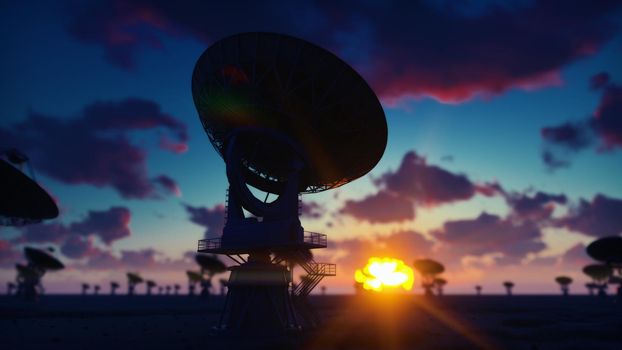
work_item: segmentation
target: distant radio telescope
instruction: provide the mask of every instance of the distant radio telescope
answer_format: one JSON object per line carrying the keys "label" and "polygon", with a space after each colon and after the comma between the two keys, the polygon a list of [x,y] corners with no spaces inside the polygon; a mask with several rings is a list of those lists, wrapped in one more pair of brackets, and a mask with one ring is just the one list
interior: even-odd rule
{"label": "distant radio telescope", "polygon": [[[315,262],[308,250],[327,247],[326,235],[304,231],[299,219],[301,193],[313,193],[339,187],[366,174],[377,164],[384,152],[387,140],[387,126],[383,110],[375,94],[365,81],[347,64],[330,52],[303,40],[284,35],[269,33],[244,33],[227,37],[214,43],[198,59],[192,77],[193,99],[203,126],[212,144],[225,162],[229,185],[225,226],[221,237],[209,238],[199,241],[199,252],[227,255],[239,264],[231,267],[226,303],[217,328],[224,333],[245,334],[278,334],[315,326],[317,321],[305,298],[324,277],[336,275],[336,265]],[[293,282],[292,269],[298,263],[307,273],[298,285]],[[265,193],[265,198],[256,198],[249,186]],[[269,195],[277,198],[268,202]]]}

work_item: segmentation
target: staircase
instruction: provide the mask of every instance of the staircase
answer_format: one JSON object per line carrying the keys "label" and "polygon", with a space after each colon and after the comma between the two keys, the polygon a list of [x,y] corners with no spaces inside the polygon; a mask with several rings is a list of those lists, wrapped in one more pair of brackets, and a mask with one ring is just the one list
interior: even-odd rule
{"label": "staircase", "polygon": [[293,288],[292,293],[295,297],[306,297],[320,282],[325,276],[336,276],[336,264],[324,263],[318,263],[312,260],[306,262],[301,252],[298,264],[304,269],[307,274],[302,279],[300,283]]}

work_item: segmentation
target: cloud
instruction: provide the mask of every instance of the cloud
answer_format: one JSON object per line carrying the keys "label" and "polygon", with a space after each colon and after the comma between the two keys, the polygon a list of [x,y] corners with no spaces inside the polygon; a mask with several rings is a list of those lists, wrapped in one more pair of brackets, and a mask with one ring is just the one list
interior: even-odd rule
{"label": "cloud", "polygon": [[70,231],[84,235],[94,235],[99,237],[102,241],[108,245],[117,240],[130,236],[131,232],[129,225],[131,218],[131,212],[126,207],[112,207],[104,211],[89,211],[87,216],[84,220],[71,224]]}
{"label": "cloud", "polygon": [[301,209],[301,216],[305,218],[318,219],[322,217],[327,210],[320,204],[316,202],[312,201],[303,201]]}
{"label": "cloud", "polygon": [[21,253],[16,250],[10,241],[6,240],[0,239],[0,268],[9,268],[14,266],[17,261],[21,258]]}
{"label": "cloud", "polygon": [[91,237],[85,237],[77,235],[70,235],[63,243],[60,248],[61,253],[67,257],[74,259],[80,259],[96,253],[96,251],[93,245],[93,241]]}
{"label": "cloud", "polygon": [[590,236],[597,237],[614,236],[622,234],[622,204],[622,200],[608,197],[602,194],[598,194],[590,201],[582,199],[576,207],[572,209],[567,216],[556,220],[555,226],[564,227],[570,230],[580,232]]}
{"label": "cloud", "polygon": [[223,204],[218,204],[211,208],[201,207],[194,207],[187,204],[183,205],[190,217],[190,221],[200,226],[205,227],[205,237],[222,235],[225,222],[225,209]]}
{"label": "cloud", "polygon": [[347,200],[340,212],[372,223],[383,223],[415,219],[415,206],[433,207],[454,202],[468,200],[477,194],[491,196],[504,192],[499,184],[491,183],[478,184],[471,181],[466,175],[453,173],[438,166],[427,164],[426,158],[419,155],[414,150],[405,154],[399,167],[396,171],[389,171],[373,181],[379,190],[375,194],[367,196],[360,200]]}
{"label": "cloud", "polygon": [[396,195],[390,192],[381,190],[375,194],[370,195],[360,200],[347,200],[344,205],[340,210],[341,214],[349,215],[361,221],[368,221],[371,223],[384,223],[411,220],[415,218],[415,214],[414,203],[410,200],[402,196]]}
{"label": "cloud", "polygon": [[546,245],[542,241],[542,234],[538,226],[530,220],[516,223],[511,220],[483,212],[478,218],[450,221],[445,222],[442,228],[433,230],[432,234],[438,241],[442,243],[442,247],[448,256],[482,256],[495,253],[500,253],[504,256],[497,259],[497,263],[506,264],[513,264],[518,263],[530,253],[538,253],[545,249]]}
{"label": "cloud", "polygon": [[179,197],[182,195],[179,187],[175,181],[171,178],[165,175],[160,175],[153,180],[153,182],[158,184],[164,188],[164,189],[170,193],[175,195],[175,196]]}
{"label": "cloud", "polygon": [[572,247],[565,252],[561,257],[561,263],[564,268],[579,270],[584,266],[590,264],[595,263],[594,260],[589,257],[586,252],[586,247],[583,243],[578,243]]}
{"label": "cloud", "polygon": [[156,263],[156,256],[157,252],[151,248],[139,250],[121,250],[121,262],[126,266],[134,268],[146,268],[154,266]]}
{"label": "cloud", "polygon": [[173,259],[167,257],[161,252],[152,248],[146,248],[135,250],[121,250],[120,257],[107,250],[95,249],[93,253],[89,255],[85,262],[73,265],[75,267],[81,269],[107,270],[114,269],[124,269],[132,271],[183,271],[189,269],[196,268],[196,264],[194,261],[194,254],[184,253],[181,257]]}
{"label": "cloud", "polygon": [[122,267],[122,263],[119,258],[115,256],[109,251],[97,249],[88,259],[86,263],[83,267],[87,269],[104,270],[118,269]]}
{"label": "cloud", "polygon": [[156,198],[154,187],[147,174],[146,163],[146,151],[130,142],[129,134],[135,131],[162,128],[174,134],[180,142],[185,143],[188,138],[185,125],[169,115],[162,112],[157,104],[151,101],[135,98],[130,98],[117,102],[96,102],[86,106],[78,116],[73,118],[59,118],[32,112],[25,121],[13,124],[8,130],[0,128],[1,146],[19,148],[28,155],[38,170],[59,181],[69,184],[88,184],[98,187],[112,187],[124,198]]}
{"label": "cloud", "polygon": [[522,220],[529,220],[534,222],[538,222],[549,219],[552,215],[555,208],[556,204],[567,204],[567,197],[563,194],[556,195],[538,191],[535,194],[531,195],[527,193],[506,193],[505,196],[508,204],[512,210],[511,214],[512,218]]}
{"label": "cloud", "polygon": [[612,83],[608,73],[603,72],[593,76],[589,82],[592,89],[601,93],[599,104],[590,117],[584,120],[572,122],[567,122],[557,126],[546,127],[541,130],[541,135],[544,142],[544,148],[542,154],[542,158],[546,166],[552,170],[564,167],[571,165],[568,159],[572,154],[599,144],[599,151],[612,151],[622,147],[622,86]]}
{"label": "cloud", "polygon": [[24,226],[19,228],[21,235],[14,239],[15,243],[59,243],[65,239],[70,232],[66,226],[60,223],[41,223]]}
{"label": "cloud", "polygon": [[427,164],[426,158],[413,151],[405,153],[399,168],[394,172],[389,171],[375,181],[376,185],[386,189],[400,196],[411,199],[416,204],[430,207],[448,203],[470,199],[477,193],[491,195],[495,191],[488,185],[478,185],[473,183],[464,174],[456,174],[434,165]]}
{"label": "cloud", "polygon": [[616,34],[618,29],[611,14],[619,10],[621,4],[611,1],[541,1],[525,2],[518,6],[503,6],[499,4],[471,6],[449,2],[411,1],[394,1],[390,3],[363,2],[354,7],[346,3],[301,1],[293,2],[274,1],[250,2],[232,0],[224,3],[197,2],[133,1],[111,1],[99,1],[73,8],[67,28],[71,36],[82,42],[102,46],[107,60],[118,67],[130,69],[136,66],[136,53],[143,48],[160,48],[162,34],[178,37],[191,37],[208,44],[224,36],[245,31],[267,31],[291,34],[305,38],[335,51],[362,72],[386,103],[394,103],[406,98],[428,96],[444,102],[459,102],[478,96],[490,96],[514,88],[527,90],[560,84],[559,69],[567,64],[592,54]]}
{"label": "cloud", "polygon": [[111,207],[107,210],[95,211],[89,211],[85,218],[68,224],[58,223],[42,223],[20,227],[18,236],[11,241],[15,244],[51,243],[60,245],[61,252],[67,257],[74,259],[80,259],[89,256],[100,256],[100,250],[93,245],[92,237],[96,236],[105,244],[110,245],[115,241],[131,236],[131,230],[129,226],[131,219],[131,211],[125,207]]}
{"label": "cloud", "polygon": [[601,78],[596,84],[592,79],[592,85],[598,90],[602,92],[601,100],[594,114],[594,118],[590,121],[592,127],[598,135],[604,150],[612,150],[618,148],[622,148],[622,86],[609,82],[608,75],[606,79]]}

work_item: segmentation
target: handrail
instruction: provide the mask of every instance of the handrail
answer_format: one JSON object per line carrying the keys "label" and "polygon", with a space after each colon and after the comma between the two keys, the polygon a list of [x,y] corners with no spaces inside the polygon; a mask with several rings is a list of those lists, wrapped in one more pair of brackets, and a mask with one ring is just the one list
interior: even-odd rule
{"label": "handrail", "polygon": [[336,264],[330,263],[318,263],[312,262],[314,263],[309,263],[310,266],[313,271],[314,274],[326,276],[335,276],[336,274]]}
{"label": "handrail", "polygon": [[327,236],[328,235],[315,232],[308,231],[304,231],[304,242],[310,244],[318,245],[326,247],[327,243]]}
{"label": "handrail", "polygon": [[213,237],[215,238],[210,238],[202,239],[198,241],[198,251],[202,251],[208,249],[217,249],[221,247],[221,237]]}

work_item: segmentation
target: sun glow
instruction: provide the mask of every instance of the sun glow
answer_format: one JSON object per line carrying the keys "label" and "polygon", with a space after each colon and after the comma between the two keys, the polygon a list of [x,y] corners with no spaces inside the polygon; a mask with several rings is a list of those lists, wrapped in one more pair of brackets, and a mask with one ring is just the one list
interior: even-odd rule
{"label": "sun glow", "polygon": [[368,261],[367,265],[362,269],[357,269],[354,277],[356,282],[361,284],[365,290],[371,290],[376,292],[380,292],[386,289],[396,289],[401,288],[405,290],[412,290],[414,279],[413,270],[401,260],[385,257],[381,258],[377,257],[371,257]]}

